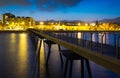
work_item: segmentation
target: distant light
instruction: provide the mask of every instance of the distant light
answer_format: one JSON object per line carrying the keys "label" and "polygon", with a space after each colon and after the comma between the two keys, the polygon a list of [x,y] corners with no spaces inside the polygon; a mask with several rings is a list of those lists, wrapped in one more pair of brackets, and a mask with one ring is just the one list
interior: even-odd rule
{"label": "distant light", "polygon": [[11,23],[14,25],[14,22]]}
{"label": "distant light", "polygon": [[78,26],[82,25],[80,24],[82,23],[78,23]]}
{"label": "distant light", "polygon": [[45,23],[41,21],[40,24],[41,25],[43,25]]}
{"label": "distant light", "polygon": [[85,26],[88,26],[88,23],[85,23]]}
{"label": "distant light", "polygon": [[52,25],[55,23],[51,22],[51,26]]}
{"label": "distant light", "polygon": [[64,29],[63,26],[58,25],[57,27],[56,25],[56,30],[60,30]]}
{"label": "distant light", "polygon": [[23,20],[21,24],[24,25],[25,23],[24,24]]}
{"label": "distant light", "polygon": [[93,26],[97,25],[94,23],[89,24],[92,26]]}
{"label": "distant light", "polygon": [[6,23],[7,24],[9,24],[8,20]]}

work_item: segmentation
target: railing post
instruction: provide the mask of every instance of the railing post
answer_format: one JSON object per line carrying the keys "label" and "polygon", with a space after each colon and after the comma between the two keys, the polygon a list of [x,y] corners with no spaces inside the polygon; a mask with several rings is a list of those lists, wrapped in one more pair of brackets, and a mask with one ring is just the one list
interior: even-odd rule
{"label": "railing post", "polygon": [[78,31],[76,35],[77,45],[78,46],[79,46],[79,42],[80,42],[78,37],[78,33],[82,33]]}
{"label": "railing post", "polygon": [[82,41],[83,39],[82,45],[84,48],[85,44],[84,45],[85,41],[84,43],[85,38],[85,34],[86,33],[82,32]]}
{"label": "railing post", "polygon": [[119,44],[120,38],[120,34],[119,34],[117,39],[116,42],[116,58],[119,58]]}
{"label": "railing post", "polygon": [[114,46],[116,54],[116,59],[117,57],[117,38],[115,37],[117,37],[116,33],[112,33],[114,34]]}
{"label": "railing post", "polygon": [[92,37],[93,33],[90,33],[90,50],[92,50]]}
{"label": "railing post", "polygon": [[72,37],[73,34],[70,32],[70,38],[69,36],[70,39],[71,44],[73,42]]}
{"label": "railing post", "polygon": [[104,33],[102,33],[101,36],[101,52],[103,55],[103,41]]}
{"label": "railing post", "polygon": [[[98,44],[99,43],[99,32],[97,32],[96,35],[97,35],[96,39],[96,43]],[[97,48],[96,46],[97,50],[99,50],[98,46],[97,44]]]}

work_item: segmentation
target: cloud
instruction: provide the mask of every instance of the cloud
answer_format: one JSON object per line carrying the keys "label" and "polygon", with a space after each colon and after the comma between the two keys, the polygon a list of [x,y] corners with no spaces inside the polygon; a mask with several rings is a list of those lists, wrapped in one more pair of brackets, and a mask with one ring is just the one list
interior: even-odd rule
{"label": "cloud", "polygon": [[0,0],[0,6],[5,6],[14,5],[27,6],[31,4],[31,2],[27,0]]}
{"label": "cloud", "polygon": [[55,11],[59,9],[69,8],[75,6],[80,2],[83,0],[37,0],[37,5],[40,10],[49,11]]}
{"label": "cloud", "polygon": [[17,6],[15,5],[23,7],[25,6],[25,7],[29,6],[33,6],[36,5],[37,7],[38,8],[42,11],[49,11],[64,10],[65,8],[69,8],[75,6],[80,2],[83,0],[0,0],[0,7],[13,6]]}

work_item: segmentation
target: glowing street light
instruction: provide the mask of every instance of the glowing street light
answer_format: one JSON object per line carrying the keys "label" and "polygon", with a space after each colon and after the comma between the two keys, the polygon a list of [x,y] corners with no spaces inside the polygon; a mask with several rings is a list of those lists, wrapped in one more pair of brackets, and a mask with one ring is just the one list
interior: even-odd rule
{"label": "glowing street light", "polygon": [[88,23],[85,23],[85,26],[88,26]]}
{"label": "glowing street light", "polygon": [[7,25],[9,25],[9,22],[6,22]]}
{"label": "glowing street light", "polygon": [[29,26],[31,26],[31,22],[29,22]]}
{"label": "glowing street light", "polygon": [[80,24],[82,23],[78,23],[78,26],[82,25]]}
{"label": "glowing street light", "polygon": [[41,25],[43,25],[45,23],[41,21],[40,24]]}
{"label": "glowing street light", "polygon": [[26,23],[22,21],[22,23],[20,24],[24,25]]}
{"label": "glowing street light", "polygon": [[12,26],[13,25],[16,23],[12,22]]}
{"label": "glowing street light", "polygon": [[93,26],[97,25],[94,23],[89,24],[92,26]]}

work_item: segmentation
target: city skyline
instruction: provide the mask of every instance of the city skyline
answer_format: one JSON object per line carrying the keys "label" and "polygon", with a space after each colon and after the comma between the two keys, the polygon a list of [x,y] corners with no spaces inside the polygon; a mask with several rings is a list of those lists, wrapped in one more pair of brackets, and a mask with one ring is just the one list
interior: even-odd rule
{"label": "city skyline", "polygon": [[[12,0],[1,0],[0,5],[0,10],[1,8],[0,14],[7,13],[9,12],[15,14],[17,16],[24,16],[33,17],[36,21],[47,20],[52,20],[50,19],[58,20],[60,18],[62,20],[77,20],[88,21],[99,20],[104,19],[115,18],[120,16],[120,9],[119,5],[120,1],[118,0],[70,0],[72,1],[66,0],[50,0],[52,1],[46,0],[22,0],[18,1]],[[0,18],[1,20],[1,15]],[[7,2],[8,1],[10,2]]]}

